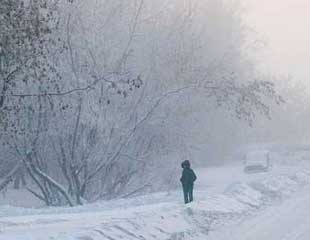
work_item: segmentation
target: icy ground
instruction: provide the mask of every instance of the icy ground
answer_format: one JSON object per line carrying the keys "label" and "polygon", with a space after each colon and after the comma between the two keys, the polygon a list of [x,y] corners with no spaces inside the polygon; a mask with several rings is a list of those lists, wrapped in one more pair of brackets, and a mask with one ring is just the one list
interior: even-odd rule
{"label": "icy ground", "polygon": [[272,170],[268,173],[244,174],[241,165],[202,169],[197,170],[198,180],[195,193],[196,202],[185,206],[182,201],[182,192],[158,193],[131,199],[97,203],[75,208],[57,208],[35,209],[16,207],[6,205],[0,206],[0,240],[98,240],[134,240],[140,239],[150,240],[154,239],[165,240],[179,240],[183,239],[202,240],[210,239],[215,240],[250,240],[254,239],[275,240],[303,240],[310,239],[310,162],[300,160],[298,165],[274,165]]}

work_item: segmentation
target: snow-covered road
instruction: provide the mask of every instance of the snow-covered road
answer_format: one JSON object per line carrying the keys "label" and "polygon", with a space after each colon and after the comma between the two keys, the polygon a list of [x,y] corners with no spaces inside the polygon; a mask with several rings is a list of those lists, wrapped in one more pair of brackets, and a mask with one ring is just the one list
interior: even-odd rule
{"label": "snow-covered road", "polygon": [[199,181],[196,186],[196,202],[185,206],[182,201],[182,192],[160,193],[151,194],[131,199],[124,199],[108,202],[101,202],[73,208],[60,208],[30,209],[8,206],[0,206],[0,240],[119,240],[123,239],[130,240],[138,239],[145,240],[225,240],[229,239],[236,240],[310,240],[310,163],[306,162],[298,165],[283,165],[275,166],[269,173],[249,174],[244,174],[241,166],[230,166],[197,170]]}
{"label": "snow-covered road", "polygon": [[208,240],[228,240],[226,239],[235,240],[310,240],[310,188],[308,187],[295,196],[283,202],[279,205],[268,207],[263,211],[258,213],[253,217],[244,219],[240,222],[216,231],[210,232]]}

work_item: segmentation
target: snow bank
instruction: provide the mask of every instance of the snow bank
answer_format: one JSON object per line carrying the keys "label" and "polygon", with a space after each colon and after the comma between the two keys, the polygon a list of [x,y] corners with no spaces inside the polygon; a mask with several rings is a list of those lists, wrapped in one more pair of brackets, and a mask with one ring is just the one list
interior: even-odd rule
{"label": "snow bank", "polygon": [[232,221],[235,221],[242,216],[247,216],[260,209],[280,200],[284,200],[289,197],[294,196],[294,193],[298,191],[303,186],[310,183],[310,171],[304,170],[291,175],[286,175],[272,176],[263,180],[246,183],[237,182],[232,184],[227,187],[223,194],[209,198],[209,201],[203,202],[199,202],[189,205],[185,212],[183,214],[194,223],[199,226],[206,232],[211,231]]}
{"label": "snow bank", "polygon": [[[4,206],[0,207],[0,216],[17,215],[21,217],[1,217],[0,222],[0,239],[35,240],[55,239],[60,240],[115,240],[124,239],[129,240],[133,239],[150,240],[154,239],[169,240],[194,239],[204,239],[209,232],[224,225],[237,220],[242,216],[248,215],[274,202],[293,195],[300,187],[310,183],[310,171],[302,170],[294,174],[272,176],[246,183],[238,182],[229,185],[222,194],[208,195],[202,191],[198,194],[206,194],[197,201],[191,204],[185,205],[175,200],[181,197],[175,193],[166,196],[161,193],[128,200],[122,200],[108,204],[103,202],[75,208],[57,208],[36,210]],[[31,215],[39,212],[42,215]],[[165,201],[158,202],[162,197]],[[144,203],[148,205],[138,205]]]}
{"label": "snow bank", "polygon": [[226,189],[225,194],[226,194],[233,197],[238,201],[251,207],[257,208],[261,206],[263,202],[263,194],[259,191],[258,191],[251,187],[247,184],[241,183],[235,183],[237,184],[233,184]]}

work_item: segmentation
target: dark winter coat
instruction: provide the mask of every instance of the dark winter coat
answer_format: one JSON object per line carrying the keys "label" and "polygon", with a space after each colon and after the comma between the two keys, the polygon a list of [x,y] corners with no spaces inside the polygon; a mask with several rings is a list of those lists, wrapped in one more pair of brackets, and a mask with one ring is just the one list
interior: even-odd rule
{"label": "dark winter coat", "polygon": [[181,181],[183,186],[185,187],[189,187],[194,185],[193,184],[197,178],[193,170],[188,166],[184,166],[181,179],[179,180]]}

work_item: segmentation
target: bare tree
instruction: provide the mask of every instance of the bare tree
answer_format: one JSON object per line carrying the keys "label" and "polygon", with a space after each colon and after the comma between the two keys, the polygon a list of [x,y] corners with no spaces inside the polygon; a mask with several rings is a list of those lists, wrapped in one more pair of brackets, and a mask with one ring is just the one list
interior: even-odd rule
{"label": "bare tree", "polygon": [[[206,5],[214,9],[205,16],[201,3],[168,1],[166,7],[155,13],[157,2],[138,0],[128,3],[122,0],[75,2],[64,7],[61,12],[57,5],[41,0],[32,6],[14,5],[14,12],[21,8],[26,13],[25,28],[29,25],[28,18],[35,23],[30,24],[34,39],[30,39],[32,49],[28,52],[22,49],[16,58],[20,62],[5,66],[13,69],[28,66],[10,78],[10,84],[4,81],[1,108],[6,111],[6,126],[2,140],[17,156],[17,167],[23,166],[32,185],[26,187],[30,192],[48,205],[75,205],[90,201],[133,195],[146,190],[171,169],[167,167],[157,176],[151,171],[165,165],[162,155],[186,149],[186,135],[177,135],[182,129],[180,122],[189,115],[183,113],[198,96],[204,98],[206,102],[212,102],[214,107],[225,107],[238,118],[252,125],[257,114],[270,117],[269,99],[280,104],[282,99],[276,92],[272,83],[254,76],[254,72],[240,59],[243,30],[238,18],[223,5],[215,0]],[[15,166],[0,185],[7,186],[17,171]],[[223,22],[215,23],[219,14]],[[17,46],[23,46],[20,36]],[[10,72],[1,66],[0,72]],[[16,27],[12,22],[12,30]],[[55,17],[57,13],[62,17]]]}

